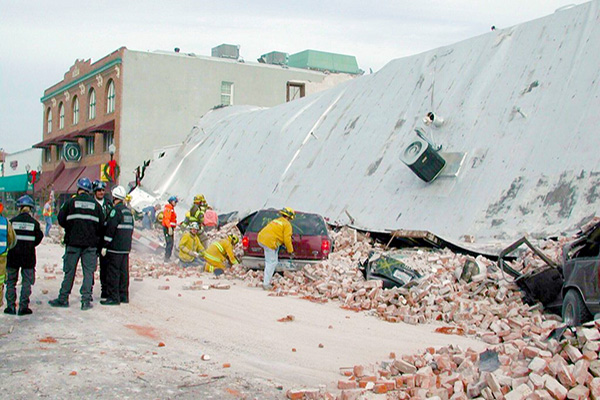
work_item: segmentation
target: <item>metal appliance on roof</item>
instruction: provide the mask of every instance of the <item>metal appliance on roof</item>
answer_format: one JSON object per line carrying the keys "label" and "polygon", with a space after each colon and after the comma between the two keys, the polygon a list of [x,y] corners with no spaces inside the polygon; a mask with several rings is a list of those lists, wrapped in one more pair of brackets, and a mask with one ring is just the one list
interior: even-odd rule
{"label": "metal appliance on roof", "polygon": [[436,179],[445,167],[446,162],[430,142],[420,137],[418,137],[404,149],[400,157],[403,162],[421,179],[426,182],[430,182]]}
{"label": "metal appliance on roof", "polygon": [[239,53],[240,45],[222,44],[218,46],[211,49],[211,56],[214,57],[233,59],[237,60],[239,57]]}
{"label": "metal appliance on roof", "polygon": [[268,53],[261,55],[261,57],[256,60],[260,63],[263,63],[275,65],[287,65],[289,57],[289,54],[284,52],[273,51]]}

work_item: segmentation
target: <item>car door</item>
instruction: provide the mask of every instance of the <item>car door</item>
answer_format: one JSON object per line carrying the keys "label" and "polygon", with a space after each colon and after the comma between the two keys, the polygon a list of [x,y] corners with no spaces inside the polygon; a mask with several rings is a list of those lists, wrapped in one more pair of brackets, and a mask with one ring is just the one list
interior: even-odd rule
{"label": "car door", "polygon": [[599,276],[600,258],[596,257],[582,257],[570,261],[574,263],[573,270],[569,279],[568,285],[572,286],[576,286],[581,289],[585,302],[590,312],[594,314],[600,311],[600,299]]}

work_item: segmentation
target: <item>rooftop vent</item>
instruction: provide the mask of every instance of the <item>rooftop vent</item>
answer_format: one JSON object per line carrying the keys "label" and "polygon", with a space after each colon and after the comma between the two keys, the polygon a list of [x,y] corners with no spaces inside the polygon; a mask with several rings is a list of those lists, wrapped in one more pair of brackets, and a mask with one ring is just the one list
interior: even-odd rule
{"label": "rooftop vent", "polygon": [[289,56],[288,53],[274,51],[262,55],[258,60],[259,63],[263,63],[277,65],[287,65]]}
{"label": "rooftop vent", "polygon": [[218,46],[211,49],[211,56],[214,57],[233,59],[237,60],[239,57],[239,53],[240,45],[222,44]]}

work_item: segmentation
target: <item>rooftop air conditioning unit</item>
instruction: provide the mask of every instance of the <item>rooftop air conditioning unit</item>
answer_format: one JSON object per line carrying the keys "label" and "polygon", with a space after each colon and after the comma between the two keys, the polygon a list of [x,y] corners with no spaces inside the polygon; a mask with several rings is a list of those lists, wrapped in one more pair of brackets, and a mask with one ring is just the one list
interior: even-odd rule
{"label": "rooftop air conditioning unit", "polygon": [[214,57],[233,59],[237,60],[239,57],[239,52],[240,46],[238,45],[223,44],[216,47],[212,48],[211,52],[211,56]]}
{"label": "rooftop air conditioning unit", "polygon": [[416,138],[413,142],[409,144],[403,152],[400,157],[403,162],[421,179],[426,182],[430,182],[436,179],[446,165],[446,162],[438,152],[431,146],[429,142],[420,138]]}
{"label": "rooftop air conditioning unit", "polygon": [[287,65],[289,57],[288,53],[274,51],[269,53],[263,54],[258,60],[259,62],[268,64],[279,65]]}

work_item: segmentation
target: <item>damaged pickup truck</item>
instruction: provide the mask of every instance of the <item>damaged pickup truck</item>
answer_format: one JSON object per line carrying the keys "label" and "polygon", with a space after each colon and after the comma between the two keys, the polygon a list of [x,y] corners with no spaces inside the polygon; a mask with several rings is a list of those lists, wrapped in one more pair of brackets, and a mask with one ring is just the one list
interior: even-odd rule
{"label": "damaged pickup truck", "polygon": [[[521,239],[502,251],[499,256],[498,263],[499,267],[507,273],[515,278],[515,282],[525,294],[523,300],[529,304],[533,304],[538,301],[548,310],[562,315],[564,323],[570,326],[577,326],[591,319],[600,312],[600,222],[588,230],[580,233],[579,237],[563,246],[561,264],[557,265],[525,238]],[[506,256],[514,251],[523,244],[527,246],[546,263],[546,267],[523,274],[509,266],[505,260]]]}

